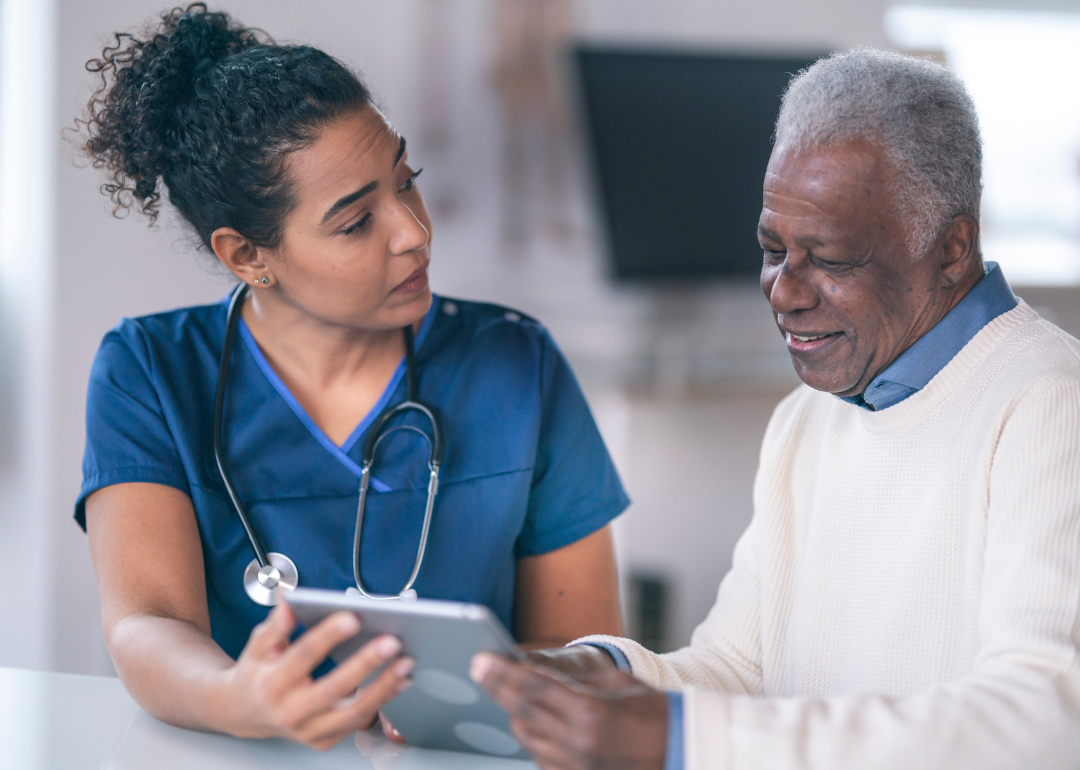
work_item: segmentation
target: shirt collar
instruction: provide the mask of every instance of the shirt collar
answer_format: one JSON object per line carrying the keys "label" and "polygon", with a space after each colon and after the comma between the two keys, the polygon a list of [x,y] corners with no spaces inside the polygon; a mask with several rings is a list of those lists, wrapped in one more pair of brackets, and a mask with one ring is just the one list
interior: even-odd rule
{"label": "shirt collar", "polygon": [[846,401],[871,410],[879,411],[902,401],[925,387],[983,327],[1002,314],[1014,308],[1019,303],[997,263],[988,261],[984,268],[984,277],[929,331],[917,340],[871,382],[862,394],[841,398]]}

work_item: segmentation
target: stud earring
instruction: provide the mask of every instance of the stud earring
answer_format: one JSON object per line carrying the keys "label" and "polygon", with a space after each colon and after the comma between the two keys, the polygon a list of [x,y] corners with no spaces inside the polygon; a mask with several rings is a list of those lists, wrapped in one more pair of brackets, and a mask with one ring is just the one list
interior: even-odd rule
{"label": "stud earring", "polygon": [[264,275],[259,282],[265,285],[269,283],[269,278],[265,276]]}

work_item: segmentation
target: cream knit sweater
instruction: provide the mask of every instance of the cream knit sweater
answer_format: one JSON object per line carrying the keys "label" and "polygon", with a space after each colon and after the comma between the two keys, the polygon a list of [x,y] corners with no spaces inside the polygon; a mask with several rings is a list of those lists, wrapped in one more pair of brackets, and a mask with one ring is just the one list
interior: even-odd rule
{"label": "cream knit sweater", "polygon": [[1042,320],[1023,302],[982,329],[925,389],[878,414],[802,386],[778,405],[765,435],[754,493],[755,517],[735,549],[732,569],[722,582],[715,605],[686,649],[656,656],[630,640],[589,636],[624,650],[636,676],[654,686],[685,691],[685,753],[687,770],[815,768],[838,769],[1080,768],[1080,342]]}

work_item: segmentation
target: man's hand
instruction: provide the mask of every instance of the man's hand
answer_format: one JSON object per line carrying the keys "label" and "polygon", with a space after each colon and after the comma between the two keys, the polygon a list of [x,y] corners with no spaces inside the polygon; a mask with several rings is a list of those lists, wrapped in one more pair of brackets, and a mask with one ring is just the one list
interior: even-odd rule
{"label": "man's hand", "polygon": [[537,650],[526,653],[527,659],[531,662],[544,667],[556,670],[579,681],[588,682],[601,673],[616,670],[616,664],[611,655],[601,648],[586,644],[577,644],[567,647]]}
{"label": "man's hand", "polygon": [[647,686],[625,673],[613,669],[597,674],[585,685],[556,672],[536,666],[524,666],[487,653],[480,653],[473,658],[470,675],[510,714],[513,733],[536,763],[545,770],[662,770],[665,758],[667,735],[667,698],[663,693]]}

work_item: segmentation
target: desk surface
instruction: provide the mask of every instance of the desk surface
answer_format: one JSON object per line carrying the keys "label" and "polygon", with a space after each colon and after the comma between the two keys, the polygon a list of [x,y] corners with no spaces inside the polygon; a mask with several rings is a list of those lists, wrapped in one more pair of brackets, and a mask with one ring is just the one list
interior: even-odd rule
{"label": "desk surface", "polygon": [[402,747],[388,742],[377,731],[361,732],[324,754],[280,740],[242,740],[220,735],[187,731],[162,724],[142,711],[127,694],[118,679],[37,672],[0,668],[0,770],[123,770],[151,768],[158,770],[248,770],[309,768],[313,770],[467,770],[527,770],[536,766],[526,762]]}

